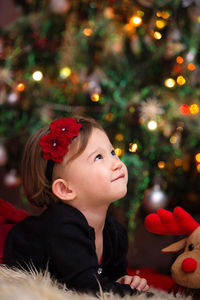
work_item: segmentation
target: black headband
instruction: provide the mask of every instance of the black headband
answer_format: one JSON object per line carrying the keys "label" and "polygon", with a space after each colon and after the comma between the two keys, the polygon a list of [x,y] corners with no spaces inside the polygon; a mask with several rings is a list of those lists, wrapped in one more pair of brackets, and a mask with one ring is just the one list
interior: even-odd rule
{"label": "black headband", "polygon": [[54,163],[54,161],[50,159],[47,160],[47,165],[45,175],[50,184],[52,183],[52,178]]}

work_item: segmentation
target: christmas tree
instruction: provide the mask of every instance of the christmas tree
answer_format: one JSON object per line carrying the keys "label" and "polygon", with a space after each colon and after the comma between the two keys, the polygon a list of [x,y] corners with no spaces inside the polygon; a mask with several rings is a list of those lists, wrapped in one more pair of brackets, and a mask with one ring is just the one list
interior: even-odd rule
{"label": "christmas tree", "polygon": [[200,58],[200,5],[198,0],[123,0],[101,0],[16,0],[16,4],[21,8],[22,16],[6,28],[0,30],[0,165],[6,167],[7,171],[19,174],[20,170],[19,164],[23,148],[28,136],[42,126],[48,124],[52,119],[69,116],[73,113],[88,115],[98,120],[108,133],[118,155],[127,165],[129,172],[128,193],[125,200],[116,204],[123,206],[127,215],[127,222],[130,229],[134,227],[134,215],[142,203],[148,212],[160,207],[171,208],[179,204],[191,212],[199,212],[198,204],[200,189],[200,148],[199,86],[200,72],[199,64]]}

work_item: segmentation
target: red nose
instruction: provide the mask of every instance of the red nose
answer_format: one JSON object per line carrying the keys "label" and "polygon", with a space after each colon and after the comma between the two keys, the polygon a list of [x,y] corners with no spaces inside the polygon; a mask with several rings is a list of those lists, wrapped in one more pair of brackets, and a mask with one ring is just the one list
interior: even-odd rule
{"label": "red nose", "polygon": [[187,258],[185,259],[184,259],[182,263],[182,267],[183,271],[188,272],[194,272],[197,266],[197,263],[195,259],[191,258]]}

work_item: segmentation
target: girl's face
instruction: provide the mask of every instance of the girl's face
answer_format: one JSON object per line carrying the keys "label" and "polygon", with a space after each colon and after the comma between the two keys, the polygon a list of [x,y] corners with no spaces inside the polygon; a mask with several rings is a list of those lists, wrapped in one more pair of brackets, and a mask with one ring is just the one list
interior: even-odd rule
{"label": "girl's face", "polygon": [[75,191],[76,197],[74,201],[77,205],[81,205],[85,207],[90,206],[96,207],[102,205],[109,204],[114,201],[124,197],[127,191],[127,187],[128,175],[126,166],[122,162],[115,153],[114,149],[107,136],[101,129],[94,128],[92,132],[85,150],[78,157],[71,161],[69,161],[71,156],[73,155],[72,151],[72,147],[66,155],[66,161],[64,159],[61,177],[68,182],[70,188]]}

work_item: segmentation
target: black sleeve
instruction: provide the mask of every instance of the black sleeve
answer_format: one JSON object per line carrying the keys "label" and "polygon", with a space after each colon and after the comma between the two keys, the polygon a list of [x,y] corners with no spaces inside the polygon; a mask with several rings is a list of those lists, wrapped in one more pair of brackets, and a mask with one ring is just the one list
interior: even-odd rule
{"label": "black sleeve", "polygon": [[127,293],[132,295],[132,294],[136,293],[136,290],[131,289],[129,285],[124,284],[120,284],[101,274],[98,274],[99,266],[94,244],[91,235],[95,233],[91,231],[85,226],[76,222],[65,222],[60,228],[56,227],[49,243],[49,271],[61,282],[66,284],[67,288],[82,292],[87,292],[89,291],[97,293],[100,289],[99,284],[103,291],[111,291],[119,294],[122,296]]}

